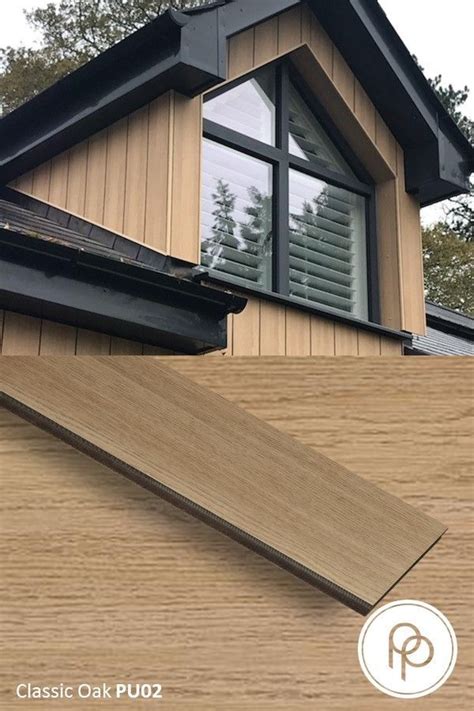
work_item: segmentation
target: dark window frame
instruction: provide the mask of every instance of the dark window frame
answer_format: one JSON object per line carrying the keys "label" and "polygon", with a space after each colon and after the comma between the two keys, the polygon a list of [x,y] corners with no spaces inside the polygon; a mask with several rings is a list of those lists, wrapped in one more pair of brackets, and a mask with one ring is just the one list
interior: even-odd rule
{"label": "dark window frame", "polygon": [[[320,304],[306,303],[302,300],[289,294],[290,269],[289,264],[289,178],[292,169],[364,197],[366,206],[366,227],[368,322],[380,324],[380,310],[376,218],[376,198],[375,183],[354,153],[323,107],[302,79],[289,59],[285,58],[274,63],[276,84],[276,146],[252,138],[207,119],[203,119],[203,138],[210,140],[271,164],[273,168],[273,250],[272,291],[246,286],[245,291],[262,297],[276,295],[285,298],[297,308],[304,305],[305,310],[341,315],[342,311]],[[289,148],[289,104],[291,83],[297,88],[305,102],[321,125],[356,177],[346,176],[328,169],[323,163],[316,160],[306,160],[291,154]],[[205,101],[211,100],[258,75],[262,67],[230,83],[220,87],[205,97]],[[220,281],[237,286],[231,279],[213,270],[212,275]],[[351,314],[343,314],[346,320],[361,321],[358,317]]]}

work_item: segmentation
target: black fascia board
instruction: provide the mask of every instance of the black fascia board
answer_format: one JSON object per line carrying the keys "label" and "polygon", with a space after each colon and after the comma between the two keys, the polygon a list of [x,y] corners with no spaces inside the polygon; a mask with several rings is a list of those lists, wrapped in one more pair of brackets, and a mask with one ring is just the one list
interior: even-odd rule
{"label": "black fascia board", "polygon": [[139,266],[132,265],[53,242],[46,242],[6,229],[0,229],[2,248],[0,258],[0,308],[6,309],[106,333],[179,352],[193,355],[223,348],[227,345],[227,314],[242,312],[247,300],[230,293],[207,287]]}
{"label": "black fascia board", "polygon": [[440,102],[421,71],[383,12],[377,0],[339,0],[333,3],[322,0],[310,0],[310,4],[325,28],[347,61],[404,150],[407,191],[416,195],[423,206],[469,190],[469,175],[474,169],[474,149]]}

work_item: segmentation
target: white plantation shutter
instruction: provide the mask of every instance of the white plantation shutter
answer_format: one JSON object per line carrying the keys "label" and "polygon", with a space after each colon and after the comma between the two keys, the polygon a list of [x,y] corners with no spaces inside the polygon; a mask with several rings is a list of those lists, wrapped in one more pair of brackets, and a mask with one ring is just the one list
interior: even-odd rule
{"label": "white plantation shutter", "polygon": [[213,142],[206,140],[204,144],[201,230],[201,261],[204,267],[220,272],[237,283],[271,290],[272,234],[272,169],[270,165]]}
{"label": "white plantation shutter", "polygon": [[352,177],[353,173],[343,158],[294,86],[290,84],[289,147],[291,154],[309,161],[316,160],[324,164],[329,169]]}
{"label": "white plantation shutter", "polygon": [[366,274],[366,251],[365,200],[352,193],[296,171],[290,171],[290,231],[289,235],[290,265],[290,295],[301,299],[344,311],[362,318],[367,317]]}

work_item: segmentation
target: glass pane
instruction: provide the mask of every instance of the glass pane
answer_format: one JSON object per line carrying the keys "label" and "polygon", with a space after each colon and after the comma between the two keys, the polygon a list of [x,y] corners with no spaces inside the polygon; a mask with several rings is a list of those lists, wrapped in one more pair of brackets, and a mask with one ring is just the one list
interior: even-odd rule
{"label": "glass pane", "polygon": [[324,130],[295,87],[291,85],[290,94],[290,153],[305,160],[318,160],[324,163],[328,169],[347,175],[354,175],[351,170],[329,138]]}
{"label": "glass pane", "polygon": [[205,139],[203,163],[202,214],[202,242],[201,246],[202,264],[210,269],[219,271],[232,281],[253,287],[270,290],[272,285],[272,167],[266,163],[211,141]]}
{"label": "glass pane", "polygon": [[275,78],[273,69],[267,69],[250,79],[204,103],[204,118],[267,144],[275,145],[275,130],[276,126],[275,111]]}
{"label": "glass pane", "polygon": [[366,203],[365,198],[296,171],[290,170],[290,295],[348,313],[363,319],[368,319],[367,259],[366,242]]}

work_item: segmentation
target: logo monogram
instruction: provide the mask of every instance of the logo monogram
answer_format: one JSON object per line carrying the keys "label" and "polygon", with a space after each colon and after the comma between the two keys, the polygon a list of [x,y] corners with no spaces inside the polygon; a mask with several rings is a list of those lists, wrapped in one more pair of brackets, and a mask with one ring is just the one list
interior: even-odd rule
{"label": "logo monogram", "polygon": [[[403,622],[393,626],[389,634],[389,644],[388,663],[390,668],[394,669],[394,653],[399,654],[401,659],[401,679],[406,682],[406,667],[409,666],[416,668],[426,667],[433,660],[434,654],[434,647],[430,639],[420,633],[419,629],[413,623]],[[395,645],[395,633],[402,628],[408,628],[414,634],[408,634],[400,648]],[[423,662],[409,660],[411,656],[419,650],[422,643],[425,643],[427,650],[427,655]]]}

